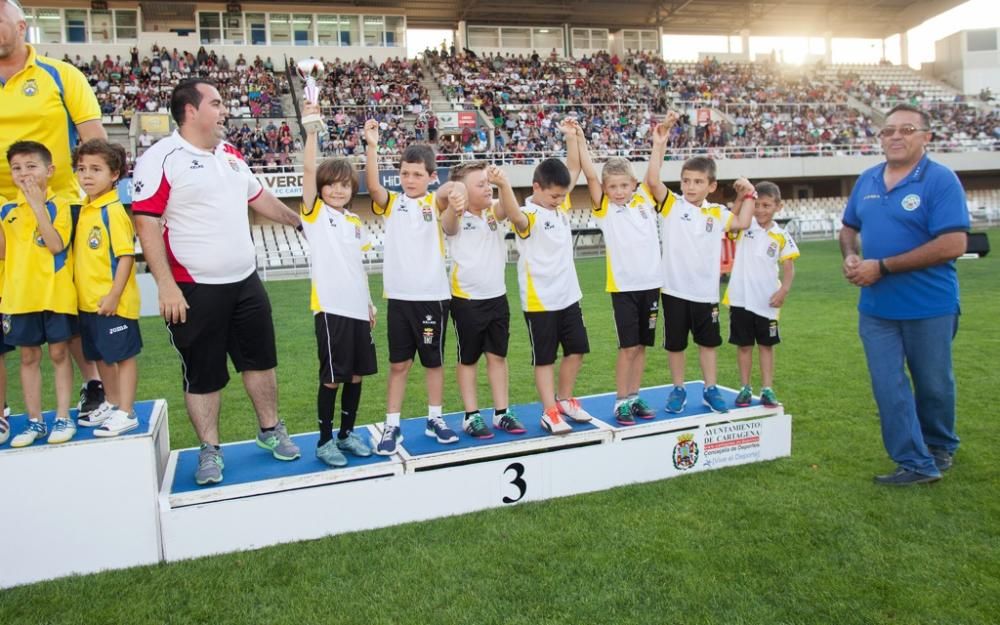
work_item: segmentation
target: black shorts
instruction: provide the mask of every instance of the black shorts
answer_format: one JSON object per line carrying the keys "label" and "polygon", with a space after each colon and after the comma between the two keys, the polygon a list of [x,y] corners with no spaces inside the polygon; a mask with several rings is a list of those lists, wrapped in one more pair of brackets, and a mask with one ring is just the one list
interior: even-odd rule
{"label": "black shorts", "polygon": [[237,371],[265,371],[277,367],[275,339],[270,303],[266,292],[258,276],[254,273],[238,283],[217,284],[180,283],[179,286],[189,306],[185,323],[167,324],[172,344],[181,356],[184,392],[196,394],[212,393],[225,387],[230,379],[226,361],[227,353]]}
{"label": "black shorts", "polygon": [[412,360],[417,353],[424,368],[434,368],[442,366],[446,329],[449,316],[450,300],[434,301],[409,301],[389,299],[387,316],[389,355],[390,363],[397,363]]}
{"label": "black shorts", "polygon": [[314,314],[314,323],[318,350],[320,382],[324,384],[350,382],[353,376],[366,376],[377,373],[377,363],[375,346],[371,331],[371,322],[327,313]]}
{"label": "black shorts", "polygon": [[651,346],[655,345],[655,334],[659,310],[659,289],[655,289],[611,293],[614,320],[616,328],[619,349],[632,347],[640,345]]}
{"label": "black shorts", "polygon": [[106,316],[81,311],[79,317],[80,332],[82,348],[85,358],[90,361],[102,361],[109,364],[117,363],[137,356],[142,348],[142,340],[138,320],[124,318],[116,315]]}
{"label": "black shorts", "polygon": [[466,365],[476,364],[483,353],[490,353],[500,357],[506,357],[508,349],[510,320],[509,306],[506,294],[495,298],[483,300],[472,300],[454,297],[451,301],[451,315],[454,321],[458,347],[458,358],[460,363]]}
{"label": "black shorts", "polygon": [[[10,344],[6,343],[5,339],[6,331],[6,327],[8,324],[5,320],[0,323],[0,356],[15,350],[16,347]],[[6,314],[2,317],[6,318]]]}
{"label": "black shorts", "polygon": [[741,307],[730,307],[730,328],[729,343],[739,346],[752,346],[756,344],[764,346],[772,346],[780,343],[778,321],[761,316]]}
{"label": "black shorts", "polygon": [[666,350],[675,352],[684,351],[687,346],[688,332],[692,334],[695,344],[704,347],[717,347],[722,344],[718,303],[707,303],[693,302],[666,294],[662,294],[662,306],[665,323],[665,333],[664,346]]}
{"label": "black shorts", "polygon": [[62,343],[79,334],[78,317],[74,315],[45,311],[19,314],[3,315],[3,321],[4,343],[9,346],[20,346],[33,347],[48,343]]}
{"label": "black shorts", "polygon": [[561,343],[563,350],[563,356],[589,353],[589,342],[579,302],[561,310],[538,312],[523,312],[528,328],[528,332],[532,350],[532,366],[544,366],[554,364],[557,354],[557,348]]}

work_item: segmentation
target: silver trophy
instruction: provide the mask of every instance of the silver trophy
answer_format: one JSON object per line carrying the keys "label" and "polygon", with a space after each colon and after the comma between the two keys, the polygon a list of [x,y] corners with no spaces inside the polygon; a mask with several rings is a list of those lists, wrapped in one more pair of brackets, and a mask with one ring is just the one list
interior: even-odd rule
{"label": "silver trophy", "polygon": [[[308,58],[296,62],[296,72],[305,83],[304,92],[305,101],[318,105],[320,89],[317,82],[324,78],[326,71],[324,62],[317,59]],[[320,114],[309,114],[302,117],[302,125],[309,132],[316,132],[321,134],[326,131],[326,125]]]}

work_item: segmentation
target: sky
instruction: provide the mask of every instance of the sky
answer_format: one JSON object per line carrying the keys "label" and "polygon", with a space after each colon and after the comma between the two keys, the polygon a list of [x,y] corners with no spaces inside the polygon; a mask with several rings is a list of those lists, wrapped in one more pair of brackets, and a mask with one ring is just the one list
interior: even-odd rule
{"label": "sky", "polygon": [[[934,41],[962,30],[1000,27],[1000,0],[970,0],[955,8],[929,20],[908,32],[909,64],[918,69],[921,63],[934,61]],[[876,63],[884,56],[893,63],[901,62],[898,35],[884,40],[878,39],[835,39],[832,43],[834,63]],[[801,63],[808,60],[808,55],[825,55],[825,41],[821,38],[793,37],[753,37],[751,32],[750,49],[751,56],[770,54],[772,50],[778,50],[784,61],[790,63]],[[692,60],[697,58],[697,51],[727,53],[727,37],[683,36],[664,36],[663,48],[665,58],[672,60]],[[452,35],[450,30],[427,30],[409,29],[407,33],[408,55],[412,57],[429,46],[440,47],[442,39],[447,39],[450,45]],[[741,42],[739,37],[730,37],[729,51],[740,52]]]}

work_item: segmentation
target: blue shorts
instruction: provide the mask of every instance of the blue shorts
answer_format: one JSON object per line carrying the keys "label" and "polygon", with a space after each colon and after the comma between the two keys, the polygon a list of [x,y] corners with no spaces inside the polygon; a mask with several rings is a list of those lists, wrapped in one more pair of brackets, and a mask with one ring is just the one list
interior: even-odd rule
{"label": "blue shorts", "polygon": [[85,358],[92,361],[101,361],[112,364],[134,357],[141,352],[142,342],[138,320],[129,319],[118,316],[105,316],[81,311],[79,317],[80,332],[83,351]]}
{"label": "blue shorts", "polygon": [[78,321],[75,315],[43,311],[37,312],[8,315],[3,315],[3,322],[4,342],[11,346],[39,346],[46,343],[59,343],[67,341],[78,333]]}

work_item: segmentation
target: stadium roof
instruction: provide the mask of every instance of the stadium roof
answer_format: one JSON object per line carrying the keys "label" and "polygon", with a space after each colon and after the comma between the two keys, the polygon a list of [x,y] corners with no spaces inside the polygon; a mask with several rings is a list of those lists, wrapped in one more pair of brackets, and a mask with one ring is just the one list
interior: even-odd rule
{"label": "stadium roof", "polygon": [[408,26],[418,28],[454,28],[461,19],[473,24],[517,25],[536,24],[543,25],[563,24],[609,28],[662,26],[667,33],[690,34],[736,34],[747,28],[754,35],[781,36],[823,36],[827,31],[836,37],[862,37],[881,38],[910,29],[928,19],[960,4],[965,0],[543,0],[307,0],[278,0],[275,4],[316,4],[335,10],[340,7],[401,10],[406,14]]}

